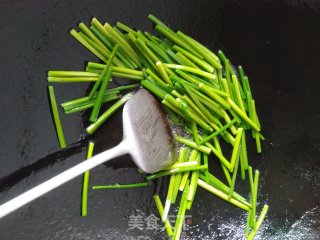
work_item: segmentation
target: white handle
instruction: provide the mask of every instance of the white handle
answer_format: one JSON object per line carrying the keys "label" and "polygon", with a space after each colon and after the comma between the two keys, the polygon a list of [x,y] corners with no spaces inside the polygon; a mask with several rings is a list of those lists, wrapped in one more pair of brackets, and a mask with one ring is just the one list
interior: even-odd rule
{"label": "white handle", "polygon": [[113,148],[103,152],[63,172],[54,177],[31,189],[9,201],[0,206],[0,219],[10,213],[41,196],[50,191],[65,183],[82,174],[86,171],[91,169],[103,163],[116,157],[127,153],[128,150],[124,141],[117,146]]}

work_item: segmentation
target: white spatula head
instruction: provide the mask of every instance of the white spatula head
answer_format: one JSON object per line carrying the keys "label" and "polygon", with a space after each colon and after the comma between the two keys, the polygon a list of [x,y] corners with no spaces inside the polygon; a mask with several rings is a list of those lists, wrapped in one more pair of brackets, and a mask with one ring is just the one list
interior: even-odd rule
{"label": "white spatula head", "polygon": [[145,172],[148,173],[152,173],[158,171],[171,164],[172,164],[176,154],[176,150],[172,133],[167,117],[158,101],[147,91],[141,88],[126,104],[123,111],[124,139],[129,146],[129,152],[137,166]]}

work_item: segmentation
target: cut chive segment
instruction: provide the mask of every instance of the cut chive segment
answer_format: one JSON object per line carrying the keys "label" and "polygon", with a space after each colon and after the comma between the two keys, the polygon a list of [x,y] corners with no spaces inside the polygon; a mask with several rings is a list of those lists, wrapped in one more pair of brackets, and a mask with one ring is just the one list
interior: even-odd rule
{"label": "cut chive segment", "polygon": [[[175,175],[175,182],[173,191],[172,196],[171,202],[173,205],[176,201],[176,200],[178,193],[180,185],[182,178],[182,173],[178,173],[176,174]],[[188,156],[188,152],[187,148],[183,147],[180,148],[180,149],[178,158],[177,163],[172,165],[182,164],[193,163],[191,162],[198,164],[198,162],[196,161],[185,162],[185,161]],[[185,164],[184,166],[186,166]]]}
{"label": "cut chive segment", "polygon": [[91,122],[95,122],[98,116],[101,107],[103,96],[108,86],[109,81],[112,71],[110,67],[111,64],[119,47],[119,45],[115,45],[115,46],[107,63],[101,75],[99,80],[93,87],[89,95],[90,100],[99,86],[101,81],[100,91],[99,89],[99,91],[95,102],[89,119]]}
{"label": "cut chive segment", "polygon": [[[179,188],[180,191],[183,191],[187,182],[189,175],[190,172],[185,172],[182,177]],[[196,156],[200,153],[195,149],[193,149],[190,155],[188,160],[189,162],[193,161],[198,157]]]}
{"label": "cut chive segment", "polygon": [[116,21],[116,26],[123,30],[124,31],[128,32],[129,34],[129,32],[135,35],[136,33],[137,32],[128,26],[118,21],[117,23]]}
{"label": "cut chive segment", "polygon": [[209,64],[195,56],[191,53],[187,51],[182,48],[175,45],[173,48],[174,49],[179,52],[180,52],[188,58],[193,62],[197,64],[199,66],[204,70],[210,73],[212,73],[214,70],[214,68]]}
{"label": "cut chive segment", "polygon": [[200,164],[196,161],[192,161],[188,162],[181,162],[175,163],[171,165],[168,167],[164,168],[164,170],[169,170],[171,169],[184,167],[193,166],[199,165]]}
{"label": "cut chive segment", "polygon": [[84,46],[91,52],[101,60],[105,62],[107,62],[107,60],[105,56],[104,56],[98,51],[87,42],[76,30],[72,29],[70,32],[70,34]]}
{"label": "cut chive segment", "polygon": [[259,171],[257,170],[255,170],[255,172],[253,184],[253,188],[254,192],[253,190],[252,205],[252,219],[251,219],[253,226],[253,228],[255,228],[255,224],[256,212],[257,199],[258,193],[258,189],[259,175]]}
{"label": "cut chive segment", "polygon": [[[208,173],[209,181],[209,183],[208,184],[221,191],[227,195],[228,195],[230,191],[230,187],[227,186],[217,178],[210,173]],[[251,204],[247,202],[247,200],[239,194],[234,191],[233,190],[232,197],[233,198],[238,201],[249,207],[251,207]],[[205,180],[205,176],[202,174],[200,174],[200,179],[204,181]]]}
{"label": "cut chive segment", "polygon": [[[197,182],[199,178],[199,171],[193,171],[191,177],[189,191],[187,198],[187,209],[190,210],[196,193],[197,187]],[[201,155],[202,154],[198,154],[198,161],[200,164]],[[206,173],[208,170],[207,168]],[[209,165],[204,165],[207,166]]]}
{"label": "cut chive segment", "polygon": [[91,122],[95,122],[97,119],[101,106],[104,94],[105,91],[109,82],[109,81],[111,74],[111,68],[107,68],[105,73],[104,74],[102,78],[103,78],[100,89],[98,93],[98,95],[96,99],[90,116],[90,120]]}
{"label": "cut chive segment", "polygon": [[206,183],[200,179],[198,179],[198,185],[203,188],[219,197],[240,208],[246,211],[249,211],[249,207],[246,205],[233,198],[229,199],[229,196],[221,191],[217,189]]}
{"label": "cut chive segment", "polygon": [[93,190],[110,189],[124,189],[131,188],[144,187],[148,186],[149,183],[148,182],[145,182],[141,183],[127,184],[123,184],[107,185],[93,186],[92,188]]}
{"label": "cut chive segment", "polygon": [[225,131],[237,121],[238,120],[234,119],[228,123],[221,128],[217,131],[216,131],[210,135],[206,137],[202,138],[202,141],[201,139],[200,144],[203,144],[207,142],[213,138],[219,135]]}
{"label": "cut chive segment", "polygon": [[[94,105],[95,99],[91,99],[93,100],[89,100],[86,102],[73,107],[73,108],[64,109],[66,115],[67,114],[71,114],[86,110],[87,109],[92,108]],[[105,103],[113,101],[121,98],[121,95],[118,95],[114,94],[112,95],[108,95],[103,97],[102,103]]]}
{"label": "cut chive segment", "polygon": [[175,138],[178,141],[194,149],[196,149],[206,154],[210,154],[211,151],[210,148],[203,145],[198,146],[196,143],[189,139],[184,138],[180,136],[176,135]]}
{"label": "cut chive segment", "polygon": [[78,25],[79,29],[93,41],[101,47],[104,51],[109,53],[108,47],[107,49],[106,47],[91,31],[83,22],[80,22]]}
{"label": "cut chive segment", "polygon": [[[222,163],[224,162],[220,162],[221,166],[227,181],[230,187],[232,183],[232,178],[231,180],[229,169]],[[219,141],[217,137],[214,137],[213,140],[215,147],[220,154],[222,154],[222,152]]]}
{"label": "cut chive segment", "polygon": [[[97,94],[98,93],[94,94],[93,99],[90,100],[88,96],[86,97],[79,98],[68,101],[61,104],[61,107],[65,110],[70,110],[70,109],[90,103],[92,100],[94,103],[96,96],[97,98]],[[105,91],[104,97],[108,97],[116,95],[120,93],[120,90],[119,90],[115,88],[114,89],[110,89]]]}
{"label": "cut chive segment", "polygon": [[208,142],[204,144],[208,147],[209,147],[213,154],[214,154],[218,157],[222,164],[224,164],[229,170],[229,172],[232,168],[232,165],[231,164],[217,149],[209,143]]}
{"label": "cut chive segment", "polygon": [[162,221],[163,223],[168,219],[168,215],[170,208],[172,200],[172,196],[174,188],[175,180],[175,175],[171,175],[170,178],[170,180],[167,195],[165,203],[165,205],[162,217]]}
{"label": "cut chive segment", "polygon": [[266,215],[269,208],[269,206],[268,205],[264,205],[264,206],[258,219],[256,223],[256,227],[252,230],[248,237],[248,240],[253,240],[261,225]]}
{"label": "cut chive segment", "polygon": [[202,170],[207,169],[207,166],[205,165],[199,165],[197,166],[193,166],[177,168],[169,170],[158,172],[147,177],[146,179],[149,181],[156,179],[160,177],[161,177],[174,174],[176,173],[187,172],[198,170]]}
{"label": "cut chive segment", "polygon": [[[87,216],[88,195],[89,181],[90,171],[89,170],[85,172],[83,178],[82,198],[81,209],[81,216]],[[89,142],[87,153],[87,160],[91,158],[93,154],[94,144],[93,142]]]}
{"label": "cut chive segment", "polygon": [[55,83],[69,83],[86,82],[94,82],[98,81],[99,77],[100,76],[80,76],[64,77],[56,76],[58,77],[52,76],[50,76],[47,78],[48,82]]}
{"label": "cut chive segment", "polygon": [[59,144],[61,148],[65,148],[66,147],[66,143],[65,139],[64,134],[61,123],[57,106],[54,92],[54,88],[52,86],[48,86],[50,102],[51,104],[51,108],[53,115],[55,126],[58,138]]}
{"label": "cut chive segment", "polygon": [[254,129],[259,132],[260,130],[260,129],[246,114],[246,113],[241,110],[231,99],[232,98],[228,98],[228,100],[227,100],[233,110],[244,120]]}
{"label": "cut chive segment", "polygon": [[250,200],[251,208],[249,212],[248,219],[249,217],[249,225],[252,229],[254,227],[255,223],[255,208],[253,208],[253,205],[256,205],[253,202],[255,193],[254,182],[253,178],[253,174],[251,166],[250,165],[248,169],[249,183],[251,192],[250,196]]}
{"label": "cut chive segment", "polygon": [[169,28],[164,25],[160,24],[162,25],[156,25],[155,29],[163,35],[178,45],[182,47],[190,52],[194,54],[198,57],[202,58],[200,54],[193,50],[193,48],[184,41],[174,32]]}
{"label": "cut chive segment", "polygon": [[216,75],[194,68],[186,66],[174,64],[165,64],[168,68],[175,69],[180,69],[184,71],[196,74],[200,76],[206,77],[207,78],[211,80],[215,80],[216,79]]}
{"label": "cut chive segment", "polygon": [[[241,149],[238,150],[237,154],[236,161],[234,166],[232,178],[230,186],[229,198],[231,198],[232,195],[235,187],[235,183],[238,171],[239,161],[240,163],[239,157]],[[239,145],[239,149],[242,146],[240,145]]]}
{"label": "cut chive segment", "polygon": [[220,69],[221,67],[221,65],[218,57],[214,54],[208,49],[198,42],[190,37],[186,35],[180,31],[179,32],[178,30],[177,35],[185,41],[192,47],[200,54],[204,57],[204,59],[214,67]]}
{"label": "cut chive segment", "polygon": [[64,71],[50,70],[52,71],[48,71],[48,76],[51,77],[98,77],[99,75],[95,73],[93,73],[82,71]]}
{"label": "cut chive segment", "polygon": [[235,141],[232,153],[231,160],[231,172],[233,171],[236,161],[239,155],[240,148],[240,144],[243,131],[243,128],[239,128],[238,131]]}
{"label": "cut chive segment", "polygon": [[158,71],[161,76],[165,81],[167,83],[171,85],[172,85],[172,83],[166,71],[162,62],[158,61],[157,63],[156,61],[156,66]]}
{"label": "cut chive segment", "polygon": [[176,221],[173,235],[172,240],[179,240],[182,231],[183,225],[185,218],[185,213],[187,209],[187,207],[188,199],[187,199],[189,191],[189,180],[188,180],[185,188],[182,195],[180,204]]}
{"label": "cut chive segment", "polygon": [[[155,202],[157,208],[161,219],[162,219],[163,213],[164,209],[163,211],[163,206],[160,199],[159,195],[154,195],[153,198]],[[173,232],[172,227],[169,221],[169,219],[167,219],[164,224],[165,226],[166,231],[169,237],[173,235]]]}
{"label": "cut chive segment", "polygon": [[103,113],[96,121],[97,122],[92,123],[86,130],[88,134],[93,134],[108,118],[115,112],[126,102],[133,96],[133,93],[128,93],[119,100]]}

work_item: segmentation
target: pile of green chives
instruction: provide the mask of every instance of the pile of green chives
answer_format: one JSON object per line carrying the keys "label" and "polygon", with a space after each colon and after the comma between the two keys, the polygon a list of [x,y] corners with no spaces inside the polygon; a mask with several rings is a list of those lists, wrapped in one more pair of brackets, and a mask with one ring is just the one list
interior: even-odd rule
{"label": "pile of green chives", "polygon": [[[163,105],[172,123],[186,130],[185,136],[175,135],[175,140],[183,145],[179,150],[179,156],[174,164],[159,172],[146,176],[146,182],[120,185],[93,186],[93,190],[104,189],[147,187],[149,181],[166,176],[170,178],[167,195],[163,205],[160,196],[154,195],[155,203],[162,221],[168,234],[173,239],[180,239],[185,214],[192,206],[198,186],[248,213],[247,225],[245,234],[248,239],[253,239],[267,213],[268,205],[264,206],[259,217],[257,218],[257,209],[259,170],[253,170],[249,163],[246,147],[246,139],[248,131],[255,141],[257,153],[261,153],[261,140],[265,139],[260,132],[261,127],[248,79],[240,65],[236,70],[221,50],[216,54],[194,39],[180,31],[174,31],[154,16],[147,16],[155,25],[158,35],[133,29],[118,21],[114,27],[107,23],[104,24],[94,17],[89,26],[79,22],[79,30],[73,29],[69,32],[75,39],[97,57],[100,62],[88,62],[84,71],[66,71],[56,70],[48,72],[48,83],[67,83],[88,82],[93,84],[89,95],[62,103],[61,107],[66,115],[91,109],[90,123],[86,130],[88,134],[92,134],[116,111],[132,96],[132,91],[122,96],[122,92],[142,87],[154,94]],[[59,142],[62,149],[66,146],[52,85],[49,87],[50,99]],[[243,181],[247,177],[250,188],[250,200],[237,193],[236,184],[239,174]],[[208,164],[209,160],[218,162],[225,176],[225,180],[220,180],[211,173]],[[89,182],[89,171],[84,175],[82,216],[87,214],[87,197]],[[178,215],[173,230],[168,218],[171,206],[176,203],[177,199],[180,199]],[[135,83],[110,89],[109,84],[113,77],[128,79]],[[231,157],[224,153],[220,145],[221,140],[232,146]],[[115,101],[105,112],[101,112],[102,104]],[[88,152],[88,158],[91,157],[93,146],[91,142]]]}

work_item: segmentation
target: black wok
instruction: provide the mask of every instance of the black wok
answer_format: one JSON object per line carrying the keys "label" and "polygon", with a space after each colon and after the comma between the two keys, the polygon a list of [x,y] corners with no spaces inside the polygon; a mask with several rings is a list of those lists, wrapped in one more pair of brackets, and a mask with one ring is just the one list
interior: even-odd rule
{"label": "black wok", "polygon": [[[84,61],[97,60],[68,34],[68,30],[80,21],[88,23],[93,16],[112,23],[117,20],[140,29],[152,31],[152,25],[147,19],[147,14],[152,13],[174,28],[182,30],[214,50],[222,49],[236,66],[241,64],[249,77],[266,139],[263,143],[263,152],[260,156],[255,153],[253,141],[249,143],[250,159],[253,166],[261,170],[261,179],[259,199],[259,211],[264,203],[268,203],[270,207],[267,217],[256,239],[320,239],[320,134],[319,119],[320,86],[319,71],[320,37],[320,3],[311,0],[263,1],[74,1],[2,0],[0,10],[0,54],[1,58],[0,71],[0,204],[84,159],[88,137],[83,135],[87,122],[87,113],[70,116],[61,115],[69,146],[67,150],[59,150],[51,118],[46,89],[46,71],[52,69],[84,69]],[[67,239],[165,239],[167,235],[161,230],[147,229],[145,223],[143,229],[130,229],[129,224],[133,216],[140,216],[144,219],[156,211],[152,198],[156,185],[145,188],[122,190],[97,191],[89,193],[89,213],[87,217],[80,217],[81,178],[77,178],[52,192],[10,215],[0,221],[0,240]],[[183,239],[244,239],[245,214],[203,190],[199,189]],[[101,166],[91,172],[91,184],[111,184],[117,182],[139,182],[141,178],[136,169]],[[93,137],[97,144],[96,153],[115,145],[122,137],[121,113],[119,111],[100,132]],[[90,85],[84,84],[55,85],[58,102],[84,95]],[[246,184],[239,183],[238,191],[246,190]]]}

